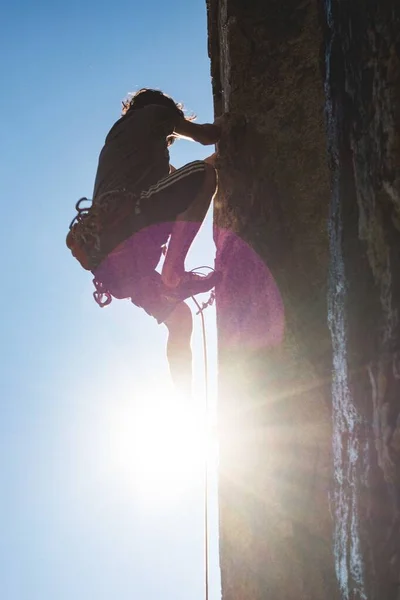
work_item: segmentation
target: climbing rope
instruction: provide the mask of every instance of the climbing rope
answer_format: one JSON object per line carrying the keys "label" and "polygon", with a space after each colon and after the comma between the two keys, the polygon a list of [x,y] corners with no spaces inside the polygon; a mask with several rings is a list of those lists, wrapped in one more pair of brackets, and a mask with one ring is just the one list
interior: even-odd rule
{"label": "climbing rope", "polygon": [[204,308],[202,308],[196,299],[192,295],[192,299],[198,310],[197,314],[200,315],[202,331],[203,343],[204,376],[205,384],[205,438],[206,442],[205,457],[204,484],[204,526],[205,554],[204,558],[205,564],[205,600],[209,600],[209,529],[208,506],[208,461],[207,434],[208,424],[207,420],[208,416],[208,395],[209,391],[208,380],[208,358],[206,332],[204,314]]}
{"label": "climbing rope", "polygon": [[[208,494],[208,449],[207,445],[209,398],[209,386],[208,355],[206,330],[204,314],[204,310],[213,304],[215,299],[215,291],[212,290],[209,300],[201,305],[199,303],[194,296],[191,297],[197,308],[196,315],[200,316],[201,322],[203,345],[204,377],[205,385],[205,435],[206,443],[205,460],[204,483],[204,528],[205,550],[204,560],[205,562],[205,600],[209,600],[209,527]],[[202,275],[199,269],[211,267],[199,267],[193,270],[194,273]]]}

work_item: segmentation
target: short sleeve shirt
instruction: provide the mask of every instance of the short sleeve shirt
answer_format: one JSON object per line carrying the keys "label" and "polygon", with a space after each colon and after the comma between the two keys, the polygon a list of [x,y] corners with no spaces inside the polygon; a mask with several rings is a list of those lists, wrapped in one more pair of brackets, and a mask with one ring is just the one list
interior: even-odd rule
{"label": "short sleeve shirt", "polygon": [[143,191],[169,174],[169,154],[167,142],[167,137],[173,133],[179,118],[178,113],[171,108],[158,105],[149,105],[143,108],[130,111],[115,123],[108,134],[100,154],[99,159],[93,194],[93,202],[98,201],[103,194],[116,190]]}

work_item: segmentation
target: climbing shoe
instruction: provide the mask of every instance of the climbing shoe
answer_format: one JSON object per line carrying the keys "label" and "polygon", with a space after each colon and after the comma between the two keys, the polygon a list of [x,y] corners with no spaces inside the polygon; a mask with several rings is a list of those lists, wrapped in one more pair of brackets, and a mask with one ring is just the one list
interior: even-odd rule
{"label": "climbing shoe", "polygon": [[221,273],[214,271],[207,276],[202,276],[192,272],[186,272],[178,285],[174,288],[167,288],[165,285],[163,295],[165,298],[177,301],[183,301],[192,296],[209,291],[217,285],[221,279]]}

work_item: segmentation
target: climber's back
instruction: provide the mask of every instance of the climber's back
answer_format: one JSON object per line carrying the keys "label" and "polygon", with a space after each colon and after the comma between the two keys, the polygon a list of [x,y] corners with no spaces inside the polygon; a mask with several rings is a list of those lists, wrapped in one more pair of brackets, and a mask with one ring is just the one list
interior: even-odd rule
{"label": "climber's back", "polygon": [[164,177],[169,173],[168,135],[172,133],[177,117],[177,112],[171,108],[155,104],[151,104],[139,109],[129,111],[116,122],[109,132],[107,136],[99,157],[98,167],[94,185],[93,198],[94,203],[107,192],[125,189],[131,191],[136,191],[146,189]]}

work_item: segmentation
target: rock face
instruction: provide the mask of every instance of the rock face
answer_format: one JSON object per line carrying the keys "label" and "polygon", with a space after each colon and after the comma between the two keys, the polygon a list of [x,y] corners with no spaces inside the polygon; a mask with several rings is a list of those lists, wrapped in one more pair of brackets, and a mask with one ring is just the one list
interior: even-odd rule
{"label": "rock face", "polygon": [[400,3],[396,0],[325,0],[208,0],[209,44],[216,115],[229,111],[229,123],[220,145],[219,193],[215,203],[215,236],[218,266],[225,273],[217,292],[220,399],[220,550],[223,600],[261,599],[394,599],[400,597],[400,486],[400,346],[399,341],[400,259]]}
{"label": "rock face", "polygon": [[332,399],[333,409],[335,484],[333,507],[335,518],[334,543],[339,584],[344,598],[398,599],[400,580],[400,300],[400,3],[395,0],[355,0],[350,3],[327,1],[326,6],[326,97],[330,165],[333,177],[333,197],[329,223],[331,260],[330,268],[329,321],[332,334],[335,372]]}
{"label": "rock face", "polygon": [[316,1],[209,0],[209,42],[216,113],[230,112],[229,127],[220,144],[220,186],[215,208],[215,238],[217,246],[217,265],[225,274],[216,294],[219,344],[221,465],[220,474],[220,534],[223,599],[335,599],[338,587],[335,576],[329,496],[333,474],[330,388],[332,359],[330,335],[327,323],[327,276],[329,261],[327,223],[331,195],[324,118],[324,85],[321,64],[322,33]]}

